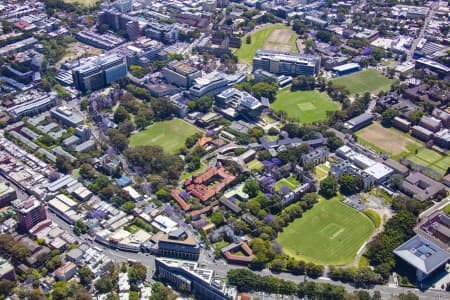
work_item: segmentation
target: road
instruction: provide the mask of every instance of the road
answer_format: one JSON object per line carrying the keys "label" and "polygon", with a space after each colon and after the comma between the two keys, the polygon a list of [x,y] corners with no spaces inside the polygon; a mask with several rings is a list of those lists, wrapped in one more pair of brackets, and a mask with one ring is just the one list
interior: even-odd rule
{"label": "road", "polygon": [[[135,253],[116,250],[110,248],[96,242],[89,241],[86,235],[76,236],[79,243],[86,243],[103,249],[103,253],[116,263],[126,262],[130,259],[140,262],[147,267],[149,280],[151,280],[155,270],[155,256],[145,253]],[[428,290],[424,292],[417,289],[401,287],[397,288],[384,285],[377,285],[367,290],[368,292],[378,291],[382,294],[382,299],[389,299],[392,295],[411,292],[417,295],[422,299],[428,300],[441,299],[448,299],[448,292],[433,290]],[[203,268],[214,270],[217,275],[222,276],[226,276],[229,270],[246,268],[245,266],[231,265],[227,264],[223,259],[218,259],[212,261],[214,251],[202,249],[202,254],[198,264]],[[261,276],[273,275],[279,278],[292,281],[298,283],[304,282],[306,280],[321,283],[329,283],[342,286],[351,292],[358,289],[349,284],[337,281],[333,281],[329,278],[323,277],[317,279],[307,278],[303,275],[295,275],[288,273],[273,274],[270,270],[266,269],[261,271],[254,271]],[[72,232],[71,226],[51,212],[47,215],[65,231]]]}
{"label": "road", "polygon": [[419,42],[423,37],[425,32],[437,9],[439,8],[440,0],[433,3],[430,9],[430,11],[425,20],[420,32],[418,38],[414,40],[408,53],[407,57],[407,61],[411,61],[416,48]]}

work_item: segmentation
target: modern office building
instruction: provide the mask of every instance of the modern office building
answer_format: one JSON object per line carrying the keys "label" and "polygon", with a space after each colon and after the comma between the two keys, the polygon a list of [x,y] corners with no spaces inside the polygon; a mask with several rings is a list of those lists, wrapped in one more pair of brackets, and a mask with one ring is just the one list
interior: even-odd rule
{"label": "modern office building", "polygon": [[253,60],[253,71],[260,69],[271,73],[284,75],[295,76],[301,75],[316,76],[319,74],[321,60],[319,56],[299,54],[266,50],[258,50]]}
{"label": "modern office building", "polygon": [[160,279],[171,284],[176,288],[182,288],[190,294],[194,295],[197,299],[220,300],[233,300],[237,299],[237,292],[236,288],[228,286],[226,281],[222,278],[215,277],[214,270],[205,269],[201,269],[196,262],[162,258],[156,258],[155,263],[156,271],[155,275]]}
{"label": "modern office building", "polygon": [[158,249],[157,253],[161,256],[171,257],[179,259],[198,260],[200,253],[200,247],[191,234],[180,228],[168,233],[163,235],[159,238],[158,243]]}
{"label": "modern office building", "polygon": [[119,3],[123,3],[124,5],[120,4],[114,8],[102,10],[98,15],[97,20],[98,25],[106,24],[112,30],[116,32],[121,31],[126,32],[129,40],[135,40],[139,37],[140,33],[140,29],[138,19],[132,16],[122,13],[129,9],[128,4],[132,1],[119,1]]}
{"label": "modern office building", "polygon": [[190,88],[190,95],[197,97],[201,97],[207,95],[214,95],[219,93],[224,90],[228,87],[228,82],[224,76],[217,72],[214,76],[204,76],[195,80],[195,84]]}
{"label": "modern office building", "polygon": [[145,36],[149,38],[163,42],[167,44],[171,44],[176,42],[178,39],[178,28],[173,24],[165,24],[154,22],[153,22],[146,25],[143,30]]}
{"label": "modern office building", "polygon": [[161,70],[164,76],[168,82],[177,86],[185,88],[190,88],[194,83],[194,79],[201,77],[201,72],[195,68],[183,62],[179,61],[173,61],[168,63],[166,67]]}
{"label": "modern office building", "polygon": [[81,114],[70,108],[65,106],[59,106],[61,107],[56,107],[51,109],[50,112],[51,117],[57,120],[67,126],[74,127],[76,127],[80,125],[84,122],[84,118]]}
{"label": "modern office building", "polygon": [[19,223],[22,228],[27,231],[40,222],[47,219],[47,217],[44,205],[39,201],[35,199],[31,199],[21,202],[16,208],[16,215],[17,213]]}
{"label": "modern office building", "polygon": [[75,87],[83,92],[92,91],[105,87],[113,82],[126,76],[128,71],[126,59],[118,54],[114,53],[106,56],[101,56],[96,59],[83,64],[73,69],[72,74]]}
{"label": "modern office building", "polygon": [[418,234],[394,250],[394,254],[395,254],[416,269],[416,274],[418,281],[422,281],[427,278],[445,268],[446,263],[450,260],[450,255],[448,252],[429,240],[419,235]]}
{"label": "modern office building", "polygon": [[[224,107],[225,109],[232,110],[251,118],[255,118],[261,114],[265,107],[260,101],[246,91],[241,91],[235,88],[229,88],[216,96],[216,101],[218,105]],[[223,109],[222,112],[226,112]]]}

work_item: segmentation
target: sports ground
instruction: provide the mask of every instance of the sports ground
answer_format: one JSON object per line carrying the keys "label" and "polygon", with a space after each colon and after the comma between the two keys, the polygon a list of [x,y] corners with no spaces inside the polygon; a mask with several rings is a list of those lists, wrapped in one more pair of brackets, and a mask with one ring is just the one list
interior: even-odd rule
{"label": "sports ground", "polygon": [[373,149],[377,152],[394,156],[403,154],[414,153],[416,149],[422,148],[424,144],[396,129],[383,127],[380,123],[376,122],[371,125],[359,130],[356,134],[358,138],[358,142]]}
{"label": "sports ground", "polygon": [[450,165],[450,156],[444,156],[433,150],[425,148],[421,148],[417,153],[411,154],[408,156],[406,158],[414,162],[414,163],[428,167],[437,171],[442,175],[445,175],[447,169]]}
{"label": "sports ground", "polygon": [[174,153],[184,145],[187,138],[188,137],[196,133],[201,132],[201,130],[194,126],[180,119],[176,119],[176,118],[168,121],[156,122],[146,129],[130,137],[130,146],[151,145],[160,145],[167,153]]}
{"label": "sports ground", "polygon": [[351,96],[357,94],[362,95],[367,92],[376,93],[382,91],[388,91],[393,81],[380,73],[380,72],[374,69],[368,69],[361,71],[348,75],[336,78],[332,80],[335,86],[344,86],[350,93]]}
{"label": "sports ground", "polygon": [[285,111],[289,117],[298,121],[303,124],[305,124],[325,120],[327,117],[326,111],[335,111],[339,110],[339,104],[331,100],[326,94],[315,91],[299,91],[291,92],[289,88],[285,88],[278,92],[276,101],[270,105],[274,111]]}
{"label": "sports ground", "polygon": [[447,168],[450,164],[450,157],[442,155],[435,151],[430,149],[427,149],[423,143],[405,133],[393,128],[386,128],[377,122],[356,132],[358,143],[359,143],[370,148],[379,153],[391,155],[392,159],[406,158],[417,164],[431,168],[437,171],[443,176],[446,172]]}
{"label": "sports ground", "polygon": [[337,197],[329,200],[323,199],[310,210],[304,213],[302,217],[297,219],[285,228],[278,236],[278,241],[282,246],[285,253],[295,258],[319,264],[334,265],[344,265],[352,262],[358,251],[374,232],[374,224],[368,217],[354,209],[344,204]]}
{"label": "sports ground", "polygon": [[246,37],[243,37],[241,47],[234,53],[238,58],[241,63],[251,64],[254,57],[258,49],[263,49],[290,52],[297,52],[296,41],[298,36],[295,32],[291,30],[289,26],[281,24],[269,24],[250,33],[251,39],[251,44],[246,44]]}

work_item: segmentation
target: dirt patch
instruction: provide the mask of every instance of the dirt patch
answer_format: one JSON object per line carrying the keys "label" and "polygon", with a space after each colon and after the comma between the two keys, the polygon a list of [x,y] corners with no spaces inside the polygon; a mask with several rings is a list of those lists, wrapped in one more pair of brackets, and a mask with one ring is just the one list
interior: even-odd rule
{"label": "dirt patch", "polygon": [[379,123],[375,123],[370,126],[363,129],[357,133],[357,136],[363,139],[373,145],[384,150],[385,151],[394,155],[399,154],[403,152],[408,151],[407,146],[411,144],[415,144],[420,145],[413,140],[406,137],[392,129],[386,128]]}
{"label": "dirt patch", "polygon": [[263,49],[270,50],[288,52],[290,52],[295,45],[295,40],[294,43],[292,42],[293,36],[295,33],[290,29],[275,29],[270,35],[266,41],[263,47]]}

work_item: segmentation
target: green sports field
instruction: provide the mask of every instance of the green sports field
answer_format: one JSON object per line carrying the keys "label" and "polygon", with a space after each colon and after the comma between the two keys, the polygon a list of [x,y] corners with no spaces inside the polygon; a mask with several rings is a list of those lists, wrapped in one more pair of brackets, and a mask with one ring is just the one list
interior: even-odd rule
{"label": "green sports field", "polygon": [[327,116],[326,111],[338,111],[340,106],[337,102],[333,102],[326,94],[315,91],[298,91],[292,92],[288,87],[278,92],[276,101],[270,105],[274,111],[285,111],[289,117],[294,119],[304,124],[325,120]]}
{"label": "green sports field", "polygon": [[318,264],[343,265],[350,263],[354,258],[361,247],[370,237],[374,231],[374,224],[368,217],[352,208],[340,202],[339,199],[334,198],[330,200],[322,200],[310,210],[304,213],[302,217],[294,221],[279,234],[278,241],[282,246],[284,252],[290,256],[309,262],[313,262]]}
{"label": "green sports field", "polygon": [[[289,26],[282,24],[270,24],[254,31],[250,33],[251,37],[251,43],[249,44],[246,43],[246,37],[243,37],[241,43],[241,47],[234,53],[238,58],[241,63],[251,64],[257,50],[261,49],[268,48],[272,50],[276,50],[276,46],[277,42],[275,41],[272,42],[268,40],[273,31],[277,29],[281,29],[290,30]],[[296,47],[295,43],[297,38],[297,34],[293,32],[291,35],[285,34],[285,39],[282,39],[278,42],[281,44],[291,44],[290,52],[296,52]]]}
{"label": "green sports field", "polygon": [[160,145],[167,153],[174,153],[184,145],[186,138],[202,130],[180,119],[173,119],[168,121],[157,122],[153,124],[148,128],[130,137],[130,146],[151,145]]}
{"label": "green sports field", "polygon": [[383,75],[378,71],[374,69],[368,69],[361,71],[348,75],[336,78],[332,80],[335,86],[344,86],[349,91],[351,95],[357,94],[362,95],[367,92],[371,92],[388,91],[393,81]]}
{"label": "green sports field", "polygon": [[412,161],[417,164],[425,166],[433,169],[437,171],[442,175],[446,175],[445,174],[450,163],[450,156],[444,156],[433,150],[425,148],[421,148],[423,149],[418,150],[417,154],[412,154],[406,157],[408,159]]}

